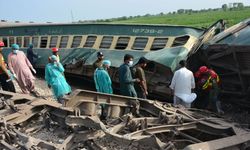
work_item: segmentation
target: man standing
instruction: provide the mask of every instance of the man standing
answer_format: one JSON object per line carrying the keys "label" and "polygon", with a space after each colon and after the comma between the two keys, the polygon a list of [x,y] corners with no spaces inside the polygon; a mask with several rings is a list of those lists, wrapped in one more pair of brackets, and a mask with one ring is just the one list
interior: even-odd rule
{"label": "man standing", "polygon": [[32,65],[33,67],[34,65],[34,58],[38,58],[38,55],[33,52],[33,44],[30,44],[28,49],[27,50],[27,57],[30,62]]}
{"label": "man standing", "polygon": [[94,69],[98,68],[102,66],[102,62],[104,58],[104,56],[102,52],[98,52],[97,55],[97,59],[94,63],[93,65]]}
{"label": "man standing", "polygon": [[139,78],[133,79],[131,73],[130,68],[133,64],[133,56],[128,54],[127,53],[124,57],[124,63],[120,66],[118,71],[119,73],[120,90],[121,95],[133,97],[137,97],[137,94],[134,87],[134,82],[140,82]]}
{"label": "man standing", "polygon": [[174,105],[182,104],[184,107],[190,108],[191,106],[192,100],[193,102],[196,97],[196,95],[195,93],[191,93],[191,90],[195,88],[195,84],[194,77],[192,72],[186,68],[186,62],[183,60],[182,59],[179,63],[179,64],[181,68],[175,72],[171,83],[170,88],[172,89],[174,96]]}
{"label": "man standing", "polygon": [[147,88],[147,84],[145,74],[143,69],[146,67],[147,63],[145,58],[143,57],[141,58],[140,58],[137,65],[136,64],[135,78],[141,79],[140,80],[140,82],[136,83],[135,84],[135,89],[137,93],[138,98],[142,98],[144,99],[148,98],[146,96],[148,95]]}
{"label": "man standing", "polygon": [[8,71],[6,67],[7,67],[4,60],[2,53],[2,50],[5,45],[4,44],[1,40],[0,43],[0,82],[3,90],[12,92],[16,92],[15,89],[14,85],[11,79],[11,75],[9,71]]}
{"label": "man standing", "polygon": [[12,51],[8,56],[8,65],[10,70],[16,78],[19,86],[24,94],[28,94],[30,93],[36,96],[38,96],[38,93],[36,93],[34,83],[35,78],[32,73],[31,70],[35,73],[37,72],[35,70],[25,55],[22,51],[19,51],[19,46],[16,44],[12,44]]}
{"label": "man standing", "polygon": [[[205,66],[201,66],[197,72],[196,71],[195,76],[197,80],[197,84],[199,93],[203,100],[203,104],[200,104],[201,106],[199,107],[204,108],[206,108],[211,107],[213,111],[218,112],[216,113],[222,114],[224,113],[221,108],[220,103],[219,99],[218,101],[219,89],[219,84],[220,80],[219,77],[215,71],[211,69],[209,69]],[[198,102],[197,103],[199,104]]]}
{"label": "man standing", "polygon": [[63,75],[64,69],[62,65],[58,60],[58,58],[54,55],[53,55],[49,58],[49,62],[46,66],[45,71],[45,80],[46,80],[49,87],[52,87],[54,95],[58,101],[58,102],[63,104],[64,106],[64,98],[63,100],[64,95],[69,93],[71,92],[71,88],[66,81],[66,80]]}
{"label": "man standing", "polygon": [[95,85],[97,92],[112,94],[113,94],[112,86],[112,82],[109,75],[107,71],[108,68],[110,67],[111,63],[109,60],[104,60],[103,63],[102,67],[100,67],[95,70],[94,77]]}

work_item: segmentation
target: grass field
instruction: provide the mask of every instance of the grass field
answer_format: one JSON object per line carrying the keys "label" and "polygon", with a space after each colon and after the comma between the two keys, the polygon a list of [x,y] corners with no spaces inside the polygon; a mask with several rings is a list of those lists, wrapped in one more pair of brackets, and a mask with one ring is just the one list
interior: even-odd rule
{"label": "grass field", "polygon": [[203,12],[188,14],[171,14],[159,16],[154,16],[144,17],[134,18],[126,20],[118,21],[114,21],[111,23],[124,23],[153,24],[165,24],[184,25],[196,27],[207,27],[211,25],[215,22],[220,19],[224,19],[228,22],[227,27],[231,26],[245,19],[250,18],[250,8],[246,8],[242,10],[224,11],[217,11]]}

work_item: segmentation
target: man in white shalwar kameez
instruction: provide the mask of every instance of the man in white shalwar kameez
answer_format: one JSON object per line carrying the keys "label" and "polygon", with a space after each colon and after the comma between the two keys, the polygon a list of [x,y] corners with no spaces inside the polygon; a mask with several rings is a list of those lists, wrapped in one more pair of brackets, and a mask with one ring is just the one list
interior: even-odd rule
{"label": "man in white shalwar kameez", "polygon": [[174,101],[174,105],[178,105],[180,104],[187,108],[189,108],[191,107],[191,103],[195,100],[196,96],[196,94],[194,93],[192,93],[192,89],[196,88],[195,87],[195,82],[194,77],[192,72],[186,68],[186,62],[183,60],[182,59],[179,63],[181,67],[180,69],[175,72],[171,83],[170,87],[172,90],[174,98],[173,103]]}

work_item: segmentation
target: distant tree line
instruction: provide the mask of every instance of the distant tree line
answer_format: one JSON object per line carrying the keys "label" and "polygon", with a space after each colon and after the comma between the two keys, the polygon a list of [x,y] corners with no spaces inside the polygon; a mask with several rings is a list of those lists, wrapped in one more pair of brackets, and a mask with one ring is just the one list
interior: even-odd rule
{"label": "distant tree line", "polygon": [[242,10],[246,8],[250,8],[250,6],[244,6],[244,4],[242,3],[236,3],[236,2],[234,3],[224,4],[220,7],[222,8],[211,8],[198,10],[188,9],[179,9],[176,11],[165,13],[162,12],[158,14],[147,14],[143,15],[131,16],[128,17],[124,16],[116,18],[105,19],[89,20],[79,20],[78,22],[82,23],[87,22],[108,22],[121,21],[131,19],[145,17],[161,16],[175,14],[187,14],[198,13],[214,11],[229,11]]}

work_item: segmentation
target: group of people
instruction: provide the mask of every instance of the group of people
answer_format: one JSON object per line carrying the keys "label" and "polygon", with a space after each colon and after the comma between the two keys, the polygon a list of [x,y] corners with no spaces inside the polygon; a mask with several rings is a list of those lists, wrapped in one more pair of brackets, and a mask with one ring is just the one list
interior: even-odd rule
{"label": "group of people", "polygon": [[[33,46],[34,45],[30,44],[27,50],[27,57],[23,51],[19,51],[19,44],[12,44],[11,47],[12,51],[8,54],[8,61],[6,64],[2,54],[2,50],[5,45],[4,42],[0,41],[0,79],[1,85],[3,90],[12,92],[16,92],[14,85],[12,80],[16,80],[23,94],[31,94],[34,96],[40,96],[38,92],[35,89],[35,78],[33,74],[36,74],[36,71],[33,66],[34,62],[33,58],[39,58],[39,56],[33,52]],[[60,61],[57,48],[52,48],[52,56],[50,56],[47,64],[45,70],[45,79],[48,85],[52,90],[56,98],[59,102],[63,103],[63,98],[65,94],[68,94],[72,91],[66,80],[63,73],[64,69]]]}
{"label": "group of people", "polygon": [[220,114],[223,114],[223,111],[221,110],[220,101],[218,100],[220,80],[218,75],[214,70],[210,69],[206,66],[201,66],[197,72],[195,72],[194,76],[191,71],[186,68],[186,63],[183,59],[179,63],[180,67],[177,71],[176,70],[172,79],[170,87],[172,91],[174,105],[182,105],[185,107],[190,108],[192,103],[197,97],[197,96],[194,92],[195,90],[198,95],[199,100],[195,101],[196,105],[200,108],[207,109],[209,109]]}
{"label": "group of people", "polygon": [[[194,100],[198,97],[199,100],[194,101],[199,108],[208,109],[212,110],[218,113],[224,113],[221,109],[220,102],[218,99],[219,91],[219,87],[220,81],[219,77],[215,71],[206,67],[207,66],[201,66],[198,71],[194,73],[186,68],[186,61],[182,60],[179,62],[180,68],[174,74],[171,83],[170,88],[172,92],[174,105],[181,105],[189,109]],[[148,94],[147,85],[144,70],[147,64],[147,60],[143,57],[139,59],[138,63],[131,69],[133,65],[133,56],[127,53],[124,57],[124,63],[119,67],[118,72],[119,74],[120,92],[121,95],[146,99]],[[94,78],[96,90],[99,92],[113,94],[112,86],[112,82],[109,75],[108,70],[111,64],[110,60],[104,60],[104,56],[102,52],[98,52],[97,55],[98,59],[96,61],[93,65],[95,69]]]}
{"label": "group of people", "polygon": [[[140,58],[136,66],[134,71],[131,71],[130,67],[134,66],[133,65],[133,56],[128,54],[127,53],[124,57],[124,63],[120,66],[118,70],[119,74],[120,90],[120,94],[125,96],[136,97],[146,99],[148,94],[147,89],[147,87],[145,75],[143,68],[145,68],[147,64],[147,62],[145,58]],[[112,82],[109,75],[108,70],[111,64],[111,60],[105,60],[102,52],[98,52],[97,55],[98,58],[93,65],[95,69],[94,76],[95,86],[97,91],[99,92],[113,94],[112,86]]]}
{"label": "group of people", "polygon": [[[197,102],[200,103],[201,108],[209,108],[219,113],[223,112],[220,107],[220,103],[218,99],[220,79],[215,71],[204,66],[201,66],[198,71],[194,74],[186,68],[186,62],[182,59],[179,63],[180,69],[175,72],[171,82],[170,88],[172,91],[174,105],[182,105],[185,107],[190,108],[192,103],[197,97],[193,90],[198,94],[198,98],[203,98]],[[3,90],[14,92],[16,91],[12,81],[15,79],[24,94],[31,94],[35,96],[39,96],[35,89],[35,78],[33,74],[37,74],[33,66],[33,58],[39,58],[39,56],[32,51],[33,45],[30,45],[27,51],[27,58],[23,51],[19,51],[19,46],[13,43],[11,47],[12,51],[8,56],[8,65],[6,64],[2,54],[2,50],[5,45],[1,40],[0,42],[0,82]],[[146,99],[148,94],[147,84],[144,69],[147,65],[147,61],[144,57],[140,58],[137,64],[131,69],[133,65],[133,56],[129,54],[125,54],[123,61],[123,63],[118,70],[119,75],[120,91],[121,95]],[[45,79],[49,88],[51,88],[58,102],[63,103],[64,95],[71,93],[71,88],[67,82],[64,75],[64,68],[60,61],[58,53],[58,48],[52,48],[52,54],[48,59],[48,63],[45,68]],[[112,83],[108,70],[111,65],[111,60],[105,60],[102,52],[97,52],[97,59],[92,66],[95,68],[94,79],[96,90],[103,93],[113,94]]]}

